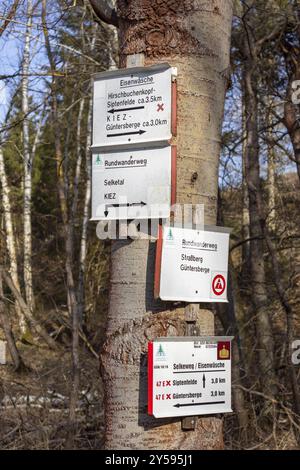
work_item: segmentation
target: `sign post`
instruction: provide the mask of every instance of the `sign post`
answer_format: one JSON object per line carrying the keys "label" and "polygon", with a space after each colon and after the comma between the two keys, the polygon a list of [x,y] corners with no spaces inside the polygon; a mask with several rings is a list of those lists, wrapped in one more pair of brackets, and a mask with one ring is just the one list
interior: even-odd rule
{"label": "sign post", "polygon": [[159,338],[148,344],[148,413],[157,418],[187,416],[207,415],[231,412],[231,343],[232,337],[199,337]]}
{"label": "sign post", "polygon": [[229,240],[230,229],[222,227],[205,227],[205,230],[196,230],[165,226],[162,232],[162,240],[157,244],[161,247],[161,253],[157,252],[157,257],[161,259],[161,264],[157,263],[157,268],[161,270],[156,275],[155,293],[163,300],[174,301],[182,301],[195,303],[202,302],[227,302],[227,283]]}
{"label": "sign post", "polygon": [[92,175],[92,220],[108,220],[165,218],[169,217],[172,200],[172,187],[176,184],[172,177],[175,173],[176,158],[175,147],[167,146],[166,147],[122,150],[107,152],[93,152]]}
{"label": "sign post", "polygon": [[131,146],[145,144],[151,146],[161,143],[167,144],[172,136],[172,76],[176,71],[168,64],[159,64],[149,67],[139,67],[123,69],[100,73],[94,76],[93,119],[93,148],[110,148],[122,145]]}

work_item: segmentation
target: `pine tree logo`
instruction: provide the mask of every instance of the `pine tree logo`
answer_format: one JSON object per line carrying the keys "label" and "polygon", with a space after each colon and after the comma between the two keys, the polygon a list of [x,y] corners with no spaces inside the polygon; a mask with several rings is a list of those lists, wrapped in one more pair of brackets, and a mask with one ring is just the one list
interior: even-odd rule
{"label": "pine tree logo", "polygon": [[173,234],[171,228],[169,228],[168,235],[167,236],[167,240],[174,240]]}
{"label": "pine tree logo", "polygon": [[164,350],[162,346],[162,344],[160,344],[156,354],[156,359],[162,361],[160,360],[164,360],[166,359],[166,355]]}
{"label": "pine tree logo", "polygon": [[103,161],[100,155],[98,154],[97,153],[95,160],[95,165],[103,165]]}

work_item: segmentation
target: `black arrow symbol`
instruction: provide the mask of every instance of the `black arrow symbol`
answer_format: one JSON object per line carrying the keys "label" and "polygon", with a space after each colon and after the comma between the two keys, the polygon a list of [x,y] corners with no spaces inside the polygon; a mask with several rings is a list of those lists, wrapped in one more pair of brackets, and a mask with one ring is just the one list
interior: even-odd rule
{"label": "black arrow symbol", "polygon": [[178,408],[182,407],[195,406],[210,405],[223,404],[226,402],[224,401],[216,401],[214,402],[207,402],[197,403],[179,404],[174,405],[172,406]]}
{"label": "black arrow symbol", "polygon": [[123,108],[117,109],[112,109],[107,112],[113,114],[115,113],[118,112],[133,110],[143,109],[146,107],[142,106],[138,106],[136,107]]}
{"label": "black arrow symbol", "polygon": [[106,210],[110,207],[127,207],[140,206],[144,206],[148,204],[143,201],[140,202],[130,203],[111,204],[107,204],[105,207],[105,209],[104,214],[106,218],[108,215],[108,210]]}
{"label": "black arrow symbol", "polygon": [[203,374],[203,379],[202,377],[203,383],[203,388],[205,388],[206,380],[205,374]]}
{"label": "black arrow symbol", "polygon": [[146,132],[145,130],[140,130],[138,131],[129,132],[121,133],[111,134],[107,134],[107,137],[114,137],[126,135],[134,135],[138,134],[140,135]]}

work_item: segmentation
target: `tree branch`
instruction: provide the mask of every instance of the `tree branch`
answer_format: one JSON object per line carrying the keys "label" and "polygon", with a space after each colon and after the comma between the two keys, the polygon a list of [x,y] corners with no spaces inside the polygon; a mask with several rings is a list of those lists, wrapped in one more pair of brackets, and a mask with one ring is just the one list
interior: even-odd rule
{"label": "tree branch", "polygon": [[89,0],[89,1],[96,16],[102,21],[108,24],[110,24],[116,27],[120,26],[119,25],[119,18],[117,14],[116,10],[110,7],[106,0]]}
{"label": "tree branch", "polygon": [[15,15],[20,0],[15,0],[9,11],[7,16],[3,23],[0,27],[0,36],[1,36]]}

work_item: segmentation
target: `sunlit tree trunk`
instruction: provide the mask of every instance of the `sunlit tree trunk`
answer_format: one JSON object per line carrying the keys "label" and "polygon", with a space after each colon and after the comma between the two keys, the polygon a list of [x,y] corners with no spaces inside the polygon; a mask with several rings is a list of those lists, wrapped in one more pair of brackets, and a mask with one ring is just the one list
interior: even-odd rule
{"label": "sunlit tree trunk", "polygon": [[[14,283],[18,290],[20,291],[20,287],[18,275],[18,267],[17,258],[15,237],[14,233],[12,215],[12,210],[10,198],[10,189],[8,184],[6,172],[3,151],[0,147],[0,178],[2,189],[2,201],[4,216],[5,229],[6,239],[6,243],[9,260],[9,270]],[[18,318],[20,331],[23,335],[26,331],[26,323],[25,318],[19,306],[16,301],[15,307]]]}
{"label": "sunlit tree trunk", "polygon": [[[91,90],[89,90],[90,96],[88,99],[87,108],[86,138],[84,155],[85,153],[85,169],[84,173],[85,177],[85,191],[82,218],[82,223],[80,243],[79,267],[77,295],[78,303],[78,314],[80,326],[84,325],[85,317],[84,319],[85,303],[85,278],[86,264],[87,248],[88,226],[90,215],[91,185],[91,152],[90,145],[91,147],[92,121],[92,99]],[[94,24],[92,28],[92,35],[89,49],[91,54],[94,52],[97,34],[98,31],[97,24]],[[109,48],[110,52],[111,48]]]}
{"label": "sunlit tree trunk", "polygon": [[6,309],[4,302],[4,297],[2,276],[2,272],[0,267],[0,324],[3,329],[7,343],[9,351],[15,367],[15,370],[18,371],[24,367],[24,364],[17,348],[14,336],[11,325],[10,319],[8,315],[8,309]]}
{"label": "sunlit tree trunk", "polygon": [[84,282],[86,266],[87,244],[88,224],[90,216],[91,185],[91,153],[90,149],[91,141],[91,131],[92,109],[92,98],[90,98],[88,104],[88,115],[86,139],[85,158],[85,170],[86,182],[83,212],[80,246],[79,268],[78,287],[78,314],[81,325],[84,321],[85,295]]}
{"label": "sunlit tree trunk", "polygon": [[23,145],[24,167],[24,201],[23,214],[24,244],[23,248],[24,258],[23,268],[24,272],[24,285],[26,301],[28,306],[33,313],[34,309],[34,300],[32,276],[32,236],[31,213],[32,185],[32,156],[30,150],[29,117],[28,119],[29,107],[29,99],[28,90],[30,55],[30,38],[32,26],[32,0],[27,0],[27,26],[25,36],[25,42],[23,55],[22,74],[22,102],[23,124]]}
{"label": "sunlit tree trunk", "polygon": [[[145,53],[145,66],[164,61],[178,68],[178,134],[177,139],[178,159],[177,201],[181,203],[205,203],[205,223],[216,224],[216,218],[220,135],[228,70],[232,9],[232,2],[228,0],[212,0],[204,5],[196,1],[133,0],[129,2],[118,0],[120,54],[122,67],[126,66],[126,56],[137,53]],[[198,419],[195,431],[182,433],[180,420],[167,419],[158,421],[147,415],[147,393],[146,354],[148,341],[160,336],[184,335],[184,310],[153,299],[155,244],[144,240],[130,241],[116,241],[112,243],[111,264],[110,301],[107,325],[107,340],[103,350],[102,360],[105,389],[106,424],[105,443],[106,449],[218,449],[223,447],[222,420],[212,417]],[[208,310],[200,310],[199,319],[201,334],[214,334],[213,313]]]}

